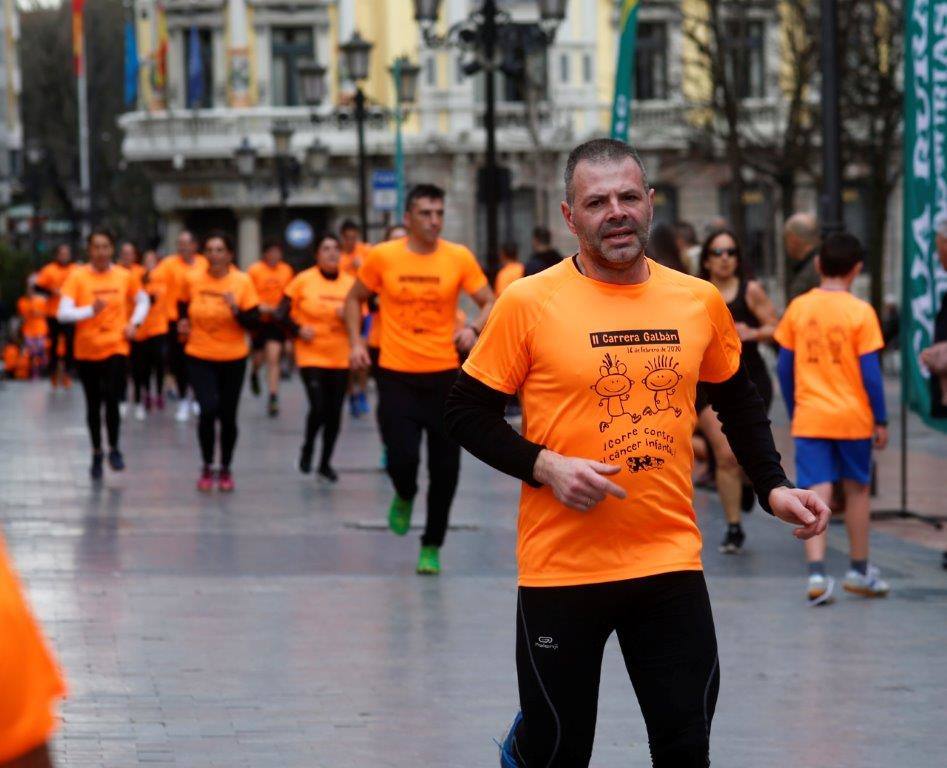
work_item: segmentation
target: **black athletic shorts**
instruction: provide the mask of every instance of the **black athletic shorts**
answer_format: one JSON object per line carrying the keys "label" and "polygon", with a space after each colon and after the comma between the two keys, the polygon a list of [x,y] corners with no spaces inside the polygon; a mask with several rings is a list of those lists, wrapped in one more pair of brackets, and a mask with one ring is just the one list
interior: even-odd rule
{"label": "black athletic shorts", "polygon": [[287,338],[286,334],[282,327],[276,323],[270,322],[263,322],[252,332],[252,347],[254,351],[262,351],[268,341],[274,341],[282,344]]}

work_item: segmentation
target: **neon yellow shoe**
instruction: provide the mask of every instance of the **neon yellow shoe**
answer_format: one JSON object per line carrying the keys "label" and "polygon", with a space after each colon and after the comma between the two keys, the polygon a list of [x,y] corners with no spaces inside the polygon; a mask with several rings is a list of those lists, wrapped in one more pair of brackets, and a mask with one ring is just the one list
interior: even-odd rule
{"label": "neon yellow shoe", "polygon": [[422,546],[419,555],[416,571],[419,575],[438,575],[441,569],[439,559],[439,548],[431,546]]}
{"label": "neon yellow shoe", "polygon": [[400,498],[396,493],[390,505],[388,517],[389,527],[396,535],[402,536],[409,532],[413,506],[413,501]]}

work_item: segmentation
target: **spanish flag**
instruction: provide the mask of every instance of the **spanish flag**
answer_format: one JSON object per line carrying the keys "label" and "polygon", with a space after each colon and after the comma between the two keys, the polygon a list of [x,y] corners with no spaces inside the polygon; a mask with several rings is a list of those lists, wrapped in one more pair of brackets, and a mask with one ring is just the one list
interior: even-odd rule
{"label": "spanish flag", "polygon": [[84,74],[85,59],[84,54],[84,6],[85,0],[72,0],[72,22],[74,71],[77,77]]}
{"label": "spanish flag", "polygon": [[635,53],[640,0],[623,0],[619,25],[620,34],[619,49],[616,68],[611,130],[611,137],[623,141],[627,141],[630,124],[630,112],[634,89],[634,75]]}

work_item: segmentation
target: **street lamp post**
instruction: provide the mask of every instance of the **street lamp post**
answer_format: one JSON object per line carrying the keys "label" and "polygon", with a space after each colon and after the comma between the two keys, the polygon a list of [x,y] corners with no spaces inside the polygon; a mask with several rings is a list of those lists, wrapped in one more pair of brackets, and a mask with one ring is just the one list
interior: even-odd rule
{"label": "street lamp post", "polygon": [[823,155],[823,185],[821,213],[823,236],[844,230],[841,187],[842,179],[840,140],[839,94],[840,80],[837,42],[838,36],[838,0],[821,0],[822,91]]}
{"label": "street lamp post", "polygon": [[[513,38],[517,27],[508,13],[499,9],[497,0],[482,0],[479,8],[467,18],[451,26],[444,36],[436,35],[434,28],[439,16],[441,0],[414,0],[416,20],[420,26],[425,43],[429,48],[457,47],[474,54],[475,59],[464,66],[463,72],[469,76],[483,70],[485,81],[484,127],[486,135],[483,193],[487,211],[487,271],[493,275],[498,269],[498,209],[499,205],[498,170],[496,155],[496,102],[495,75],[498,70],[517,77],[522,73],[509,71],[498,59],[498,46],[505,36]],[[540,18],[538,35],[517,38],[527,47],[547,48],[552,44],[557,29],[565,17],[568,0],[537,0]]]}
{"label": "street lamp post", "polygon": [[29,184],[33,211],[30,223],[31,247],[32,258],[34,267],[38,267],[40,255],[39,250],[39,244],[41,232],[41,220],[40,216],[41,198],[41,181],[43,166],[46,156],[45,149],[36,141],[30,140],[27,145],[26,157],[29,168]]}
{"label": "street lamp post", "polygon": [[358,155],[359,218],[363,238],[368,239],[368,225],[367,200],[365,135],[366,101],[360,82],[368,78],[372,43],[364,40],[356,30],[350,39],[340,47],[349,78],[355,83],[355,115],[357,131]]}
{"label": "street lamp post", "polygon": [[406,190],[402,128],[406,115],[405,106],[414,102],[420,68],[408,60],[406,56],[400,56],[393,64],[390,71],[395,85],[395,122],[396,126],[395,141],[395,161],[397,181],[397,217],[403,216]]}

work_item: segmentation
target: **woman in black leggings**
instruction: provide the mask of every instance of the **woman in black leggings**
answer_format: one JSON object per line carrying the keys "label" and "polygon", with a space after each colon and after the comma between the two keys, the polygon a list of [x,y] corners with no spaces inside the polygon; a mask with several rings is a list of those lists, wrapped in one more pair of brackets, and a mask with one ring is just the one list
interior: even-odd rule
{"label": "woman in black leggings", "polygon": [[300,471],[307,474],[311,471],[316,435],[322,429],[322,450],[318,471],[319,478],[335,483],[339,477],[331,466],[332,454],[339,430],[343,405],[349,378],[349,342],[342,315],[343,300],[354,282],[354,276],[339,271],[340,241],[334,234],[324,234],[316,243],[316,266],[299,273],[287,287],[279,312],[295,337],[295,356],[309,403],[306,430],[299,461]]}
{"label": "woman in black leggings", "polygon": [[[216,479],[218,490],[230,493],[235,487],[231,470],[233,454],[238,435],[237,413],[249,349],[246,332],[259,322],[259,300],[251,279],[233,265],[234,246],[230,236],[216,231],[206,238],[204,253],[210,265],[205,269],[194,269],[187,275],[180,297],[178,330],[188,337],[185,348],[191,385],[200,406],[198,433],[203,467],[196,487],[203,492],[212,491]],[[220,464],[217,473],[213,470],[218,424],[220,431]]]}

